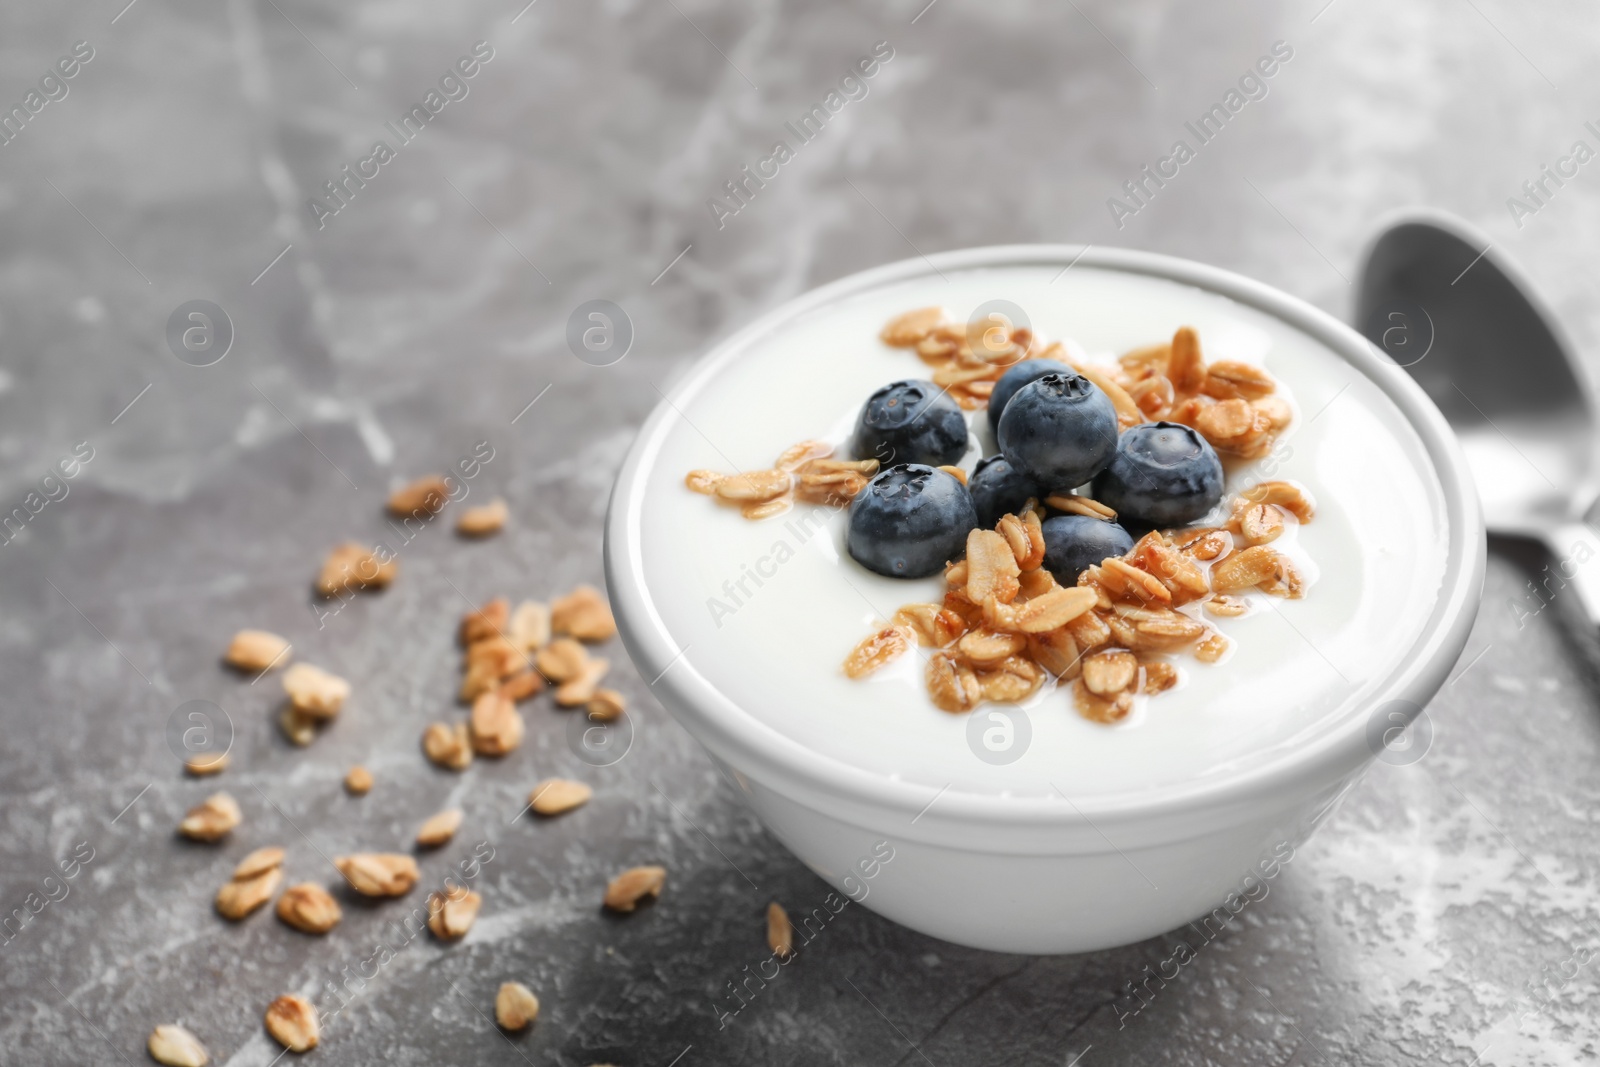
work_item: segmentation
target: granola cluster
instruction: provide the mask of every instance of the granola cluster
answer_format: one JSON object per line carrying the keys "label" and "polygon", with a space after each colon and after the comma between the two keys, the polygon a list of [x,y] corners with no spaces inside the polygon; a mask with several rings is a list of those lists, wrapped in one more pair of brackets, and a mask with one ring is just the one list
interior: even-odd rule
{"label": "granola cluster", "polygon": [[[1191,426],[1221,453],[1249,460],[1264,457],[1292,418],[1292,410],[1269,373],[1243,361],[1205,361],[1196,332],[1189,327],[1178,328],[1170,342],[1139,348],[1122,355],[1116,364],[1102,365],[1071,359],[1061,342],[1044,343],[1030,328],[1013,326],[998,315],[966,324],[953,322],[943,307],[928,307],[902,314],[886,324],[879,338],[892,347],[912,348],[932,369],[931,380],[967,411],[985,408],[996,383],[1007,370],[1026,359],[1050,359],[1066,364],[1100,388],[1114,404],[1120,430],[1151,421],[1171,421]],[[809,439],[784,451],[770,468],[725,474],[705,469],[690,470],[684,481],[689,489],[738,507],[744,518],[756,520],[782,515],[797,501],[845,508],[880,469],[878,461],[833,459],[834,445]],[[946,468],[965,481],[964,471]]]}
{"label": "granola cluster", "polygon": [[[974,529],[968,536],[966,558],[947,567],[944,601],[902,606],[889,625],[861,641],[844,661],[850,678],[863,678],[914,646],[929,649],[924,677],[935,706],[952,713],[969,712],[983,702],[1014,703],[1027,699],[1049,679],[1070,685],[1077,712],[1093,722],[1114,723],[1128,717],[1136,695],[1160,693],[1177,684],[1179,672],[1167,656],[1187,650],[1202,662],[1215,663],[1225,656],[1231,643],[1214,625],[1181,608],[1192,606],[1213,617],[1235,617],[1249,610],[1242,594],[1253,591],[1296,600],[1304,594],[1305,582],[1290,558],[1271,547],[1287,526],[1311,521],[1314,505],[1302,490],[1286,481],[1260,483],[1235,497],[1225,526],[1149,532],[1126,554],[1085,570],[1074,587],[1062,587],[1044,566],[1043,508],[1036,504],[1019,515],[1005,515],[994,530]],[[1110,521],[1116,515],[1088,497],[1057,497],[1056,506]]]}
{"label": "granola cluster", "polygon": [[[495,598],[462,616],[457,631],[463,650],[459,699],[471,709],[462,720],[429,724],[422,736],[423,754],[436,765],[460,772],[477,756],[504,757],[522,745],[526,726],[517,706],[550,686],[558,708],[581,708],[588,722],[607,723],[625,714],[624,694],[601,686],[610,664],[589,650],[616,635],[616,623],[604,594],[585,584],[547,602]],[[223,654],[224,663],[256,680],[279,668],[285,698],[279,723],[292,744],[308,745],[339,716],[356,687],[332,672],[294,658],[295,650],[286,638],[259,628],[236,631]],[[216,912],[230,922],[243,923],[276,897],[275,913],[286,926],[308,935],[326,935],[345,918],[339,902],[321,883],[310,881],[287,885],[284,847],[263,844],[240,860],[214,897]],[[423,877],[416,855],[399,851],[340,854],[330,859],[352,895],[374,899],[404,897]],[[321,596],[342,598],[362,589],[379,589],[396,579],[398,562],[391,554],[352,541],[336,547],[323,564],[315,588]],[[239,803],[227,792],[216,792],[188,810],[176,828],[182,837],[218,848],[250,831]],[[262,1017],[268,1034],[287,1049],[302,1054],[319,1046],[323,1016],[311,1001],[292,992],[275,998]],[[425,925],[441,943],[458,940],[470,932],[484,902],[480,894],[446,879],[446,889],[428,895]],[[212,1057],[197,1035],[178,1024],[157,1024],[145,1042],[151,1058],[167,1067],[207,1067]],[[447,507],[449,482],[442,476],[428,476],[397,489],[386,504],[390,513],[422,522]],[[582,808],[595,793],[588,783],[545,777],[528,796],[527,808],[544,820]],[[603,902],[614,911],[631,912],[640,900],[661,895],[666,868],[652,866],[627,869],[608,883]],[[532,1025],[540,1010],[537,996],[520,982],[505,982],[496,997],[496,1020],[508,1031]],[[461,808],[447,808],[423,820],[413,841],[416,850],[440,849],[455,837],[467,818]],[[499,498],[463,512],[455,528],[465,538],[489,537],[505,526],[510,507]],[[225,751],[195,754],[185,761],[185,772],[198,778],[219,775],[229,768]],[[367,795],[376,785],[372,772],[358,763],[343,776],[343,787],[353,798]]]}
{"label": "granola cluster", "polygon": [[914,348],[921,359],[933,369],[930,380],[947,391],[965,411],[985,408],[996,382],[1012,365],[1031,358],[1062,358],[1060,344],[1045,346],[1027,327],[1015,327],[998,314],[966,324],[953,322],[943,307],[928,307],[906,313],[891,320],[880,333],[880,340],[892,347]]}
{"label": "granola cluster", "polygon": [[1149,421],[1170,421],[1192,426],[1219,452],[1253,460],[1269,453],[1275,440],[1292,419],[1292,408],[1277,392],[1273,377],[1255,365],[1234,361],[1206,362],[1195,329],[1181,326],[1169,342],[1139,348],[1122,355],[1114,366],[1072,360],[1061,342],[1045,344],[1027,327],[1014,327],[997,317],[965,324],[952,322],[944,308],[932,307],[911,311],[888,322],[879,337],[889,346],[914,348],[921,359],[934,368],[931,380],[947,390],[965,410],[984,408],[997,380],[1013,365],[1028,359],[1051,359],[1068,365],[1101,389],[1114,404],[1121,429]]}
{"label": "granola cluster", "polygon": [[[943,603],[906,605],[888,626],[860,642],[845,661],[846,675],[859,679],[914,646],[934,650],[927,656],[926,685],[935,705],[948,712],[967,712],[986,701],[1009,703],[1025,700],[1050,679],[1070,685],[1076,710],[1091,722],[1114,723],[1128,717],[1136,695],[1164,692],[1179,681],[1169,655],[1188,650],[1201,662],[1216,663],[1228,653],[1230,641],[1202,615],[1229,619],[1249,612],[1248,591],[1289,598],[1303,597],[1306,582],[1289,558],[1270,546],[1288,527],[1311,521],[1314,506],[1305,491],[1285,480],[1257,483],[1234,498],[1224,526],[1152,531],[1123,556],[1106,559],[1083,572],[1074,588],[1062,588],[1044,566],[1043,507],[1035,501],[1020,515],[1006,515],[993,530],[972,530],[965,559],[948,565]],[[983,408],[1001,374],[1024,359],[1048,358],[1067,364],[1102,390],[1111,401],[1121,430],[1153,420],[1188,424],[1220,453],[1248,461],[1267,455],[1292,418],[1292,409],[1266,371],[1239,361],[1205,361],[1196,331],[1182,326],[1168,342],[1129,351],[1111,366],[1072,360],[1061,343],[1044,344],[1031,330],[997,320],[955,324],[941,308],[922,308],[891,319],[879,337],[890,346],[913,348],[964,409]],[[1088,497],[1060,491],[1042,501],[1053,511],[1115,522],[1116,511]]]}

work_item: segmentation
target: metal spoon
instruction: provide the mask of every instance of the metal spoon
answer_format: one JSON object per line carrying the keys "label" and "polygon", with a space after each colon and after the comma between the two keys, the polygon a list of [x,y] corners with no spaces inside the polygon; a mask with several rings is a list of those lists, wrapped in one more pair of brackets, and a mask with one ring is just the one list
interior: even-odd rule
{"label": "metal spoon", "polygon": [[1530,605],[1539,607],[1571,585],[1592,621],[1600,625],[1600,539],[1586,519],[1596,503],[1596,408],[1592,384],[1561,329],[1524,274],[1471,225],[1442,212],[1415,209],[1392,217],[1368,243],[1358,280],[1354,325],[1384,354],[1404,367],[1421,385],[1455,429],[1475,478],[1490,533],[1542,541],[1553,558]]}

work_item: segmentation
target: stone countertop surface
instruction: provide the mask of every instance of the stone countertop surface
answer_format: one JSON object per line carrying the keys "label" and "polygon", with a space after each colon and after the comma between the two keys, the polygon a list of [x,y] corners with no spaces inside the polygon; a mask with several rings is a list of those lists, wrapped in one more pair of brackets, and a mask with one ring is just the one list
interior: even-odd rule
{"label": "stone countertop surface", "polygon": [[[1090,956],[1030,958],[958,949],[849,906],[737,1015],[721,1020],[730,984],[765,957],[762,915],[769,899],[809,912],[829,890],[770,836],[612,645],[613,677],[630,702],[631,748],[611,766],[586,766],[543,696],[519,752],[456,775],[430,767],[417,749],[424,723],[455,715],[455,617],[491,595],[545,597],[601,575],[599,539],[609,483],[636,427],[707,344],[795,294],[853,271],[937,249],[1029,240],[1119,244],[1204,260],[1259,278],[1344,316],[1364,234],[1387,209],[1430,203],[1471,218],[1530,273],[1586,352],[1600,329],[1591,241],[1600,224],[1592,167],[1528,200],[1522,186],[1596,138],[1598,28],[1581,5],[1180,2],[779,3],[358,0],[93,0],[10,6],[0,16],[0,103],[29,115],[0,151],[0,484],[6,510],[52,496],[0,553],[0,797],[0,1061],[19,1064],[142,1063],[151,1026],[182,1021],[227,1065],[269,1065],[280,1053],[260,1022],[273,996],[299,990],[329,1011],[318,1061],[351,1064],[1406,1064],[1585,1064],[1600,1059],[1596,979],[1600,735],[1591,644],[1538,555],[1495,544],[1480,619],[1453,678],[1426,712],[1432,744],[1419,759],[1376,766],[1258,900],[1178,968],[1169,963],[1181,932]],[[467,812],[460,836],[421,862],[426,885],[468,870],[486,905],[469,938],[451,946],[391,934],[400,906],[345,901],[346,920],[324,939],[294,933],[268,914],[225,924],[210,903],[232,864],[255,844],[286,845],[290,878],[334,881],[326,856],[407,842],[422,817],[451,805]],[[465,544],[439,522],[400,544],[397,583],[318,617],[307,584],[325,550],[343,538],[393,538],[380,506],[399,479],[456,465],[482,442],[492,450],[470,492],[509,499],[513,521],[498,539]],[[218,665],[227,635],[244,626],[271,628],[356,685],[349,707],[309,749],[291,748],[274,725],[277,679],[254,685]],[[738,213],[707,207],[881,41],[893,55]],[[1280,42],[1293,53],[1163,187],[1114,214],[1111,199]],[[218,705],[233,728],[232,764],[220,779],[185,779],[168,743],[190,700]],[[636,335],[625,361],[593,367],[568,350],[568,316],[593,298],[621,305]],[[218,787],[238,797],[246,821],[222,846],[185,844],[172,833],[184,810]],[[608,876],[647,859],[671,870],[662,900],[624,920],[597,908]],[[533,781],[557,772],[595,783],[595,800],[560,821],[515,818]],[[524,980],[544,1002],[535,1028],[509,1038],[491,1025],[494,991],[506,979]],[[169,317],[196,299],[224,310],[193,351],[168,344]],[[391,129],[433,90],[435,107],[410,141]],[[378,784],[359,800],[339,780],[359,760]],[[75,448],[92,455],[67,482],[44,479]]]}

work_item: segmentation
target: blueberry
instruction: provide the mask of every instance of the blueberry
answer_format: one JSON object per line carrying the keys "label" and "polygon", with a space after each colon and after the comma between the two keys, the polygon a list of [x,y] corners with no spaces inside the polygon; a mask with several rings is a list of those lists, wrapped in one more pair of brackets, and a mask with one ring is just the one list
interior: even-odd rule
{"label": "blueberry", "polygon": [[885,468],[892,464],[924,464],[933,467],[956,464],[966,452],[969,433],[965,416],[958,404],[936,385],[926,380],[904,380],[891,383],[875,391],[862,408],[857,423],[853,447],[857,459],[878,459]]}
{"label": "blueberry", "polygon": [[1054,373],[1069,375],[1074,373],[1070,367],[1053,360],[1035,359],[1022,361],[1008,369],[996,383],[989,399],[987,412],[990,429],[998,438],[998,426],[1003,410],[1011,398],[1024,386],[1047,374]]}
{"label": "blueberry", "polygon": [[1012,466],[1047,491],[1066,490],[1087,483],[1107,465],[1117,447],[1118,423],[1112,402],[1101,390],[1079,374],[1050,373],[1024,386],[1008,401],[999,424],[997,437],[1000,449]]}
{"label": "blueberry", "polygon": [[880,472],[854,499],[849,508],[847,545],[850,555],[869,570],[888,577],[919,578],[940,572],[946,563],[963,556],[967,535],[978,523],[970,494],[958,478],[929,466],[901,464]]}
{"label": "blueberry", "polygon": [[1065,514],[1046,519],[1042,525],[1046,548],[1044,565],[1062,586],[1073,586],[1082,572],[1089,567],[1097,565],[1108,557],[1121,556],[1133,548],[1134,540],[1120,524],[1077,514]]}
{"label": "blueberry", "polygon": [[1219,502],[1223,487],[1223,468],[1214,448],[1193,428],[1176,423],[1160,422],[1138,425],[1123,433],[1109,465],[1094,482],[1093,497],[1118,512],[1119,517],[1154,527],[1180,526],[1201,518]]}
{"label": "blueberry", "polygon": [[1019,513],[1028,500],[1042,495],[1033,482],[1018,473],[1004,457],[996,455],[980,461],[969,480],[968,485],[980,527],[992,529],[1004,515]]}

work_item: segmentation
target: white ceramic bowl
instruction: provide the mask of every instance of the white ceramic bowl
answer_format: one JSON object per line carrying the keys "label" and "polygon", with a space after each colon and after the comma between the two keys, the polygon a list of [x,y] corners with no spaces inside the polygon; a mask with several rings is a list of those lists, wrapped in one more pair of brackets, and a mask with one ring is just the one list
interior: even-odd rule
{"label": "white ceramic bowl", "polygon": [[1190,788],[1149,797],[1023,797],[954,792],[930,806],[928,789],[851,766],[802,746],[744,711],[693,670],[670,670],[680,653],[652,600],[641,551],[641,502],[649,480],[682,480],[684,471],[654,469],[654,459],[676,415],[672,404],[661,404],[640,432],[618,476],[606,525],[605,562],[610,596],[625,646],[659,699],[736,782],[767,827],[804,863],[848,896],[907,927],[960,944],[1021,954],[1089,951],[1142,940],[1236,903],[1319,824],[1376,756],[1372,718],[1381,710],[1386,728],[1410,719],[1439,689],[1467,640],[1481,593],[1486,538],[1471,480],[1446,422],[1418,387],[1347,326],[1305,303],[1260,283],[1202,264],[1145,253],[1096,247],[1032,245],[971,249],[891,264],[825,285],[767,314],[709,352],[676,388],[685,396],[719,363],[799,315],[853,293],[942,270],[1071,264],[1166,279],[1220,295],[1280,320],[1317,341],[1375,384],[1397,407],[1423,444],[1445,499],[1444,574],[1437,600],[1398,668],[1378,687],[1377,697],[1291,751],[1274,753]]}

